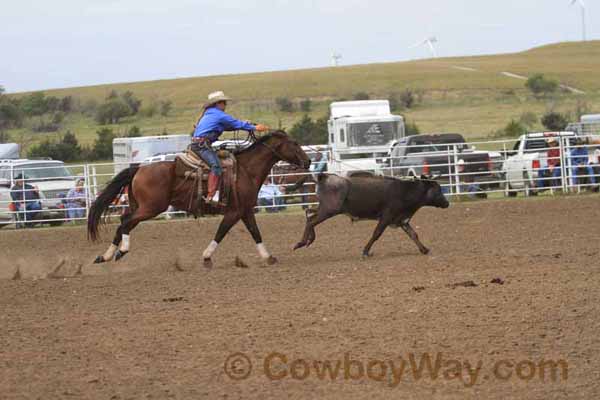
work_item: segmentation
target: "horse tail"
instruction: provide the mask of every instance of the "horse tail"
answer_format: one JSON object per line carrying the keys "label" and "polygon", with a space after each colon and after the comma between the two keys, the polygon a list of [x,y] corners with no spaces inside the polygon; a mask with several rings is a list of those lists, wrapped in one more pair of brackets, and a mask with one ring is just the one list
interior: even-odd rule
{"label": "horse tail", "polygon": [[89,212],[87,225],[88,239],[95,241],[98,236],[98,229],[100,222],[102,216],[110,206],[116,198],[118,198],[126,187],[131,184],[132,181],[139,168],[138,166],[132,166],[123,170],[112,179],[93,203]]}

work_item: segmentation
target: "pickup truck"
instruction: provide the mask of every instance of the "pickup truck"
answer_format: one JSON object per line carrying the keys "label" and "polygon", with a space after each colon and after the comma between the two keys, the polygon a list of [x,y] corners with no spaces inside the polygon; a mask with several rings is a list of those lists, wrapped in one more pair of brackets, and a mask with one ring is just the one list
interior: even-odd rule
{"label": "pickup truck", "polygon": [[518,192],[522,192],[526,195],[535,195],[541,185],[542,180],[540,174],[540,170],[545,170],[548,166],[548,155],[549,146],[546,140],[552,137],[559,138],[569,138],[569,142],[573,145],[577,137],[575,133],[571,132],[541,132],[537,133],[530,133],[520,136],[514,146],[512,151],[507,152],[507,157],[503,164],[502,169],[504,180],[505,195],[512,197],[516,196]]}
{"label": "pickup truck", "polygon": [[69,190],[75,186],[75,178],[70,170],[66,167],[62,161],[54,160],[43,160],[11,159],[9,160],[0,160],[0,229],[15,221],[15,213],[11,211],[10,206],[12,202],[11,193],[11,188],[14,184],[15,177],[20,174],[24,175],[27,182],[38,190],[42,207],[40,219],[48,219],[51,226],[61,225],[65,216],[63,201]]}
{"label": "pickup truck", "polygon": [[[383,161],[382,174],[394,177],[430,175],[439,176],[438,180],[442,183],[453,182],[457,172],[468,178],[472,182],[479,183],[484,190],[497,185],[497,177],[493,174],[492,161],[488,152],[475,150],[467,145],[462,135],[449,133],[450,134],[421,135],[407,136],[392,144],[387,159]],[[454,152],[456,146],[456,159]],[[455,170],[458,164],[458,171]]]}

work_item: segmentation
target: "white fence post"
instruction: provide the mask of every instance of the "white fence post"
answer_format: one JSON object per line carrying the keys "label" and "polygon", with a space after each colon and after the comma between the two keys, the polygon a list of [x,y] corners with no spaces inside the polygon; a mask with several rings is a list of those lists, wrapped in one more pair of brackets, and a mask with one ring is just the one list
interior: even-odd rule
{"label": "white fence post", "polygon": [[453,147],[453,165],[449,165],[449,167],[450,171],[453,166],[454,168],[454,172],[455,182],[456,188],[455,193],[459,195],[461,194],[460,181],[460,179],[458,169],[458,156],[456,144],[454,144]]}

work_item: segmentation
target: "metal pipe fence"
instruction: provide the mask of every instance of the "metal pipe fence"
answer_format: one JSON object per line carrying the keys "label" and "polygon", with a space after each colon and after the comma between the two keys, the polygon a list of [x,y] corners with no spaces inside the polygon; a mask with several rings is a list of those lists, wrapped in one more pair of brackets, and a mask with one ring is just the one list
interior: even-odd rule
{"label": "metal pipe fence", "polygon": [[[356,159],[336,159],[326,147],[310,148],[307,152],[313,161],[310,171],[299,170],[282,161],[275,166],[260,190],[256,211],[277,212],[293,207],[309,207],[317,204],[316,181],[318,166],[327,166],[327,172],[345,176],[360,174],[392,177],[400,179],[415,179],[422,175],[433,176],[440,184],[451,201],[466,198],[486,198],[494,195],[511,197],[519,195],[532,196],[540,194],[577,193],[587,190],[597,191],[600,180],[600,141],[597,136],[552,135],[533,138],[526,144],[511,140],[500,140],[463,143],[432,143],[409,146],[396,146],[384,157],[378,154]],[[41,224],[59,225],[86,221],[92,203],[104,186],[114,175],[115,165],[111,163],[86,164],[50,167],[9,167],[10,163],[4,162],[0,166],[0,226],[30,227]],[[125,192],[110,208],[109,217],[117,217],[126,211],[129,203]],[[162,216],[166,218],[186,216],[186,212],[170,208]],[[306,181],[300,192],[291,190],[302,177]],[[318,160],[319,149],[323,160],[330,160],[325,163]],[[17,173],[24,175],[22,180],[16,181]],[[356,168],[357,161],[364,167]]]}

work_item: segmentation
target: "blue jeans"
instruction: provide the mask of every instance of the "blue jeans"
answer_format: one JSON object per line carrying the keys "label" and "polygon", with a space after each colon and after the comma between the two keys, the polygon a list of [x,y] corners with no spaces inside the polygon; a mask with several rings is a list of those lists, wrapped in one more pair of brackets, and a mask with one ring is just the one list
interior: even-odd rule
{"label": "blue jeans", "polygon": [[211,167],[211,172],[217,176],[221,176],[222,172],[220,161],[215,151],[210,148],[210,145],[201,145],[197,143],[192,143],[191,149],[200,157]]}
{"label": "blue jeans", "polygon": [[595,184],[596,182],[593,169],[590,165],[579,165],[581,166],[576,166],[572,168],[572,172],[573,182],[576,186],[577,185],[579,180],[578,175],[578,168],[582,168],[586,171],[585,175],[589,175],[585,178],[588,178],[591,183],[591,184]]}
{"label": "blue jeans", "polygon": [[[539,179],[536,186],[541,187],[549,187],[560,186],[560,184],[557,180],[561,175],[561,165],[556,165],[551,173],[550,168],[540,169],[538,173]],[[554,179],[550,179],[551,176]]]}
{"label": "blue jeans", "polygon": [[269,198],[258,198],[258,206],[266,207],[266,212],[271,213],[278,212],[284,208],[284,199],[281,197],[276,197],[275,199]]}
{"label": "blue jeans", "polygon": [[[38,218],[39,212],[42,208],[40,202],[36,201],[31,201],[26,203],[24,211],[22,203],[15,203],[17,213],[16,216],[17,221],[21,222],[28,221],[26,222],[34,221]],[[20,224],[16,224],[19,226],[20,228]]]}
{"label": "blue jeans", "polygon": [[75,203],[69,203],[67,206],[67,218],[71,219],[82,218],[85,216],[85,208],[82,208],[82,206]]}

